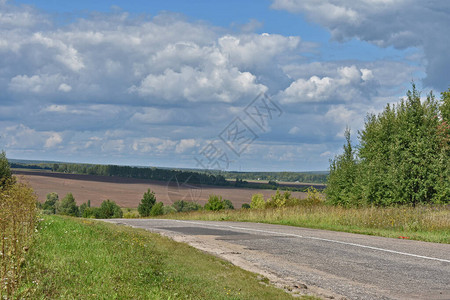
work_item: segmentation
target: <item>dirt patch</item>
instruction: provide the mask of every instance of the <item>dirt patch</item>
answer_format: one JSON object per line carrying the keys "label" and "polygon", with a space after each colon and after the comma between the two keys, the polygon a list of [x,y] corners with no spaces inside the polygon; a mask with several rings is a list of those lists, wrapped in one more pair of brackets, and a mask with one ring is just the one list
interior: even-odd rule
{"label": "dirt patch", "polygon": [[[71,191],[79,205],[90,200],[93,206],[99,206],[101,202],[107,199],[114,201],[120,206],[132,208],[137,207],[144,193],[149,189],[155,192],[157,200],[169,205],[178,200],[195,201],[204,205],[208,199],[209,195],[214,194],[220,195],[224,198],[230,200],[236,208],[240,208],[243,203],[250,203],[252,194],[261,193],[267,198],[274,194],[275,190],[251,189],[201,185],[184,185],[173,180],[169,183],[159,181],[117,177],[69,174],[46,172],[22,171],[14,171],[20,182],[28,182],[35,191],[40,202],[44,202],[48,193],[55,192],[62,198]],[[307,194],[300,192],[293,192],[292,196],[304,199]]]}

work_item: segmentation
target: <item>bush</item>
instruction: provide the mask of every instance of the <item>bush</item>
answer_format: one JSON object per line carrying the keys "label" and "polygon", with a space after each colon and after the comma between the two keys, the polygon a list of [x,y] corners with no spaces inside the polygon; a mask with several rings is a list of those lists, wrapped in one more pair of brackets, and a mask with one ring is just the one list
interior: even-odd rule
{"label": "bush", "polygon": [[167,206],[164,206],[163,209],[163,213],[164,215],[174,213],[175,213],[178,211],[171,205]]}
{"label": "bush", "polygon": [[163,214],[163,208],[164,206],[162,202],[159,202],[154,205],[153,206],[150,212],[150,216],[158,216]]}
{"label": "bush", "polygon": [[45,211],[46,211],[46,214],[55,214],[56,212],[56,204],[59,200],[59,197],[57,193],[56,193],[53,192],[46,195],[46,200],[42,206],[41,208]]}
{"label": "bush", "polygon": [[265,208],[265,203],[264,196],[261,194],[254,194],[253,196],[252,194],[252,199],[250,204],[250,208],[253,209],[261,209]]}
{"label": "bush", "polygon": [[150,214],[152,208],[155,204],[156,202],[156,198],[154,192],[152,192],[149,188],[148,191],[144,193],[142,200],[141,198],[141,203],[139,204],[138,209],[139,214],[143,217],[148,217]]}
{"label": "bush", "polygon": [[278,208],[286,206],[286,205],[289,201],[291,198],[291,193],[287,191],[282,194],[281,194],[279,190],[277,190],[275,195],[272,195],[270,199],[266,202],[265,207],[268,208]]}
{"label": "bush", "polygon": [[205,210],[218,211],[224,209],[225,209],[225,205],[223,199],[222,201],[222,196],[214,195],[210,195],[209,198],[208,202],[205,204],[204,208]]}
{"label": "bush", "polygon": [[251,208],[250,204],[245,203],[241,205],[243,206],[240,208],[245,209],[250,209]]}
{"label": "bush", "polygon": [[196,211],[202,209],[202,207],[199,203],[181,200],[174,202],[172,206],[177,212],[181,212]]}
{"label": "bush", "polygon": [[56,213],[58,214],[72,216],[79,216],[79,210],[72,193],[68,193],[61,201],[56,202],[55,209]]}
{"label": "bush", "polygon": [[121,209],[115,202],[108,199],[104,201],[103,201],[99,209],[100,218],[106,219],[113,218],[121,218],[123,217],[123,213]]}
{"label": "bush", "polygon": [[224,208],[225,209],[234,209],[234,206],[230,200],[226,199],[223,200]]}
{"label": "bush", "polygon": [[9,163],[6,157],[6,155],[4,151],[3,150],[0,154],[0,190],[12,180],[12,172],[11,172]]}

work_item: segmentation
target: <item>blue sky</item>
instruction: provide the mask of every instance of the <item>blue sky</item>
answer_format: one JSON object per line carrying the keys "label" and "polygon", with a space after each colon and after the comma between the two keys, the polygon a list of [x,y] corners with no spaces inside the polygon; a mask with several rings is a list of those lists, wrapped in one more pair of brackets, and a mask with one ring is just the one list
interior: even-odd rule
{"label": "blue sky", "polygon": [[341,151],[344,129],[349,126],[355,135],[363,126],[367,112],[377,113],[388,103],[396,102],[403,96],[413,80],[426,92],[431,89],[438,93],[448,88],[450,59],[447,53],[450,40],[446,31],[450,24],[450,5],[448,1],[390,0],[328,0],[174,1],[0,1],[0,145],[10,158],[173,167],[202,167],[232,170],[291,171],[327,170],[329,159]]}

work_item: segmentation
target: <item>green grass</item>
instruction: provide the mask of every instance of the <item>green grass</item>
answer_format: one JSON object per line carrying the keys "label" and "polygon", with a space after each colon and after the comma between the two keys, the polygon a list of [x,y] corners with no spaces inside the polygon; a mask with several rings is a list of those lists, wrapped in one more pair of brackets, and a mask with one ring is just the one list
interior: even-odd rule
{"label": "green grass", "polygon": [[441,243],[450,243],[450,208],[443,206],[405,207],[396,207],[380,208],[374,207],[352,208],[345,208],[320,204],[272,209],[250,209],[230,210],[215,212],[206,211],[172,214],[164,216],[164,218],[187,219],[218,221],[231,221],[254,222],[277,224],[347,232],[397,238],[404,237],[416,240]]}
{"label": "green grass", "polygon": [[197,250],[191,247],[143,230],[103,223],[99,221],[56,216],[45,216],[35,237],[34,243],[30,249],[25,266],[25,278],[19,290],[18,298],[43,299],[289,299],[293,297],[279,289],[263,284],[264,280],[225,261]]}

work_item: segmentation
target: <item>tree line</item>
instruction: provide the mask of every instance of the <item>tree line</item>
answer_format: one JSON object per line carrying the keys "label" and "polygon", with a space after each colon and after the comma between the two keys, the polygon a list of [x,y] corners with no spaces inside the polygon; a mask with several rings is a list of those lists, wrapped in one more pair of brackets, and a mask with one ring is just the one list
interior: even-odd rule
{"label": "tree line", "polygon": [[383,206],[407,204],[414,206],[420,204],[446,204],[450,202],[450,89],[442,94],[439,102],[432,92],[428,94],[425,100],[421,101],[420,93],[413,83],[412,90],[407,92],[406,98],[396,105],[387,105],[379,115],[371,114],[367,116],[364,128],[358,135],[358,143],[355,148],[351,142],[349,128],[345,134],[346,142],[342,154],[337,156],[331,161],[327,187],[326,191],[327,199],[330,203],[347,206],[370,205]]}

